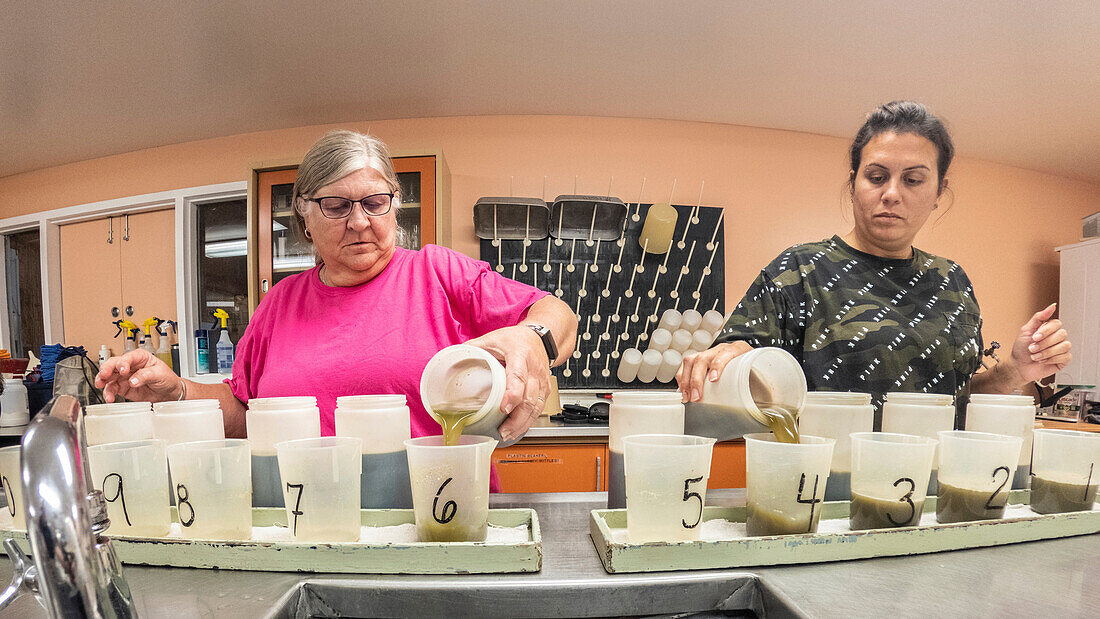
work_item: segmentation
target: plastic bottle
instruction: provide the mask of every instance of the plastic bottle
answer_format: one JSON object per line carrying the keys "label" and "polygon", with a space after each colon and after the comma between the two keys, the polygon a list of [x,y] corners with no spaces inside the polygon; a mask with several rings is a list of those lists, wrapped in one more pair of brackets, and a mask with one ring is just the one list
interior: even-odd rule
{"label": "plastic bottle", "polygon": [[121,319],[115,323],[120,328],[120,334],[122,329],[126,329],[126,339],[124,345],[124,353],[137,349],[136,337],[140,329],[135,323],[125,319]]}
{"label": "plastic bottle", "polygon": [[156,350],[155,355],[162,361],[174,370],[170,345],[167,332],[160,327],[165,321],[158,318],[155,327],[159,336],[159,345]]}
{"label": "plastic bottle", "polygon": [[198,329],[194,332],[196,340],[196,374],[203,374],[210,373],[209,358],[209,332],[205,329]]}
{"label": "plastic bottle", "polygon": [[21,379],[3,379],[3,389],[0,395],[0,426],[19,426],[26,425],[29,421],[28,391]]}
{"label": "plastic bottle", "polygon": [[106,362],[111,356],[110,351],[106,345],[101,345],[98,356],[100,365]]}
{"label": "plastic bottle", "polygon": [[668,203],[656,203],[651,206],[648,211],[640,233],[638,243],[647,253],[662,254],[668,252],[672,244],[672,240],[677,221],[677,211]]}
{"label": "plastic bottle", "polygon": [[234,345],[229,336],[227,324],[228,314],[224,309],[218,308],[212,314],[221,321],[221,333],[218,341],[215,347],[217,362],[217,372],[223,374],[231,374],[234,361]]}

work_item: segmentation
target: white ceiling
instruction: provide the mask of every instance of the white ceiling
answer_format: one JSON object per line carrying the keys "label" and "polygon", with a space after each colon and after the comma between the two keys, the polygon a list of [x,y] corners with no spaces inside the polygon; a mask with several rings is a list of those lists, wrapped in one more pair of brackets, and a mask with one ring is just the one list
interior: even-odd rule
{"label": "white ceiling", "polygon": [[407,117],[497,114],[565,114],[697,120],[786,129],[850,137],[868,110],[890,99],[909,98],[925,102],[949,121],[961,154],[1100,182],[1100,4],[1094,0],[1057,2],[835,1],[831,2],[505,1],[249,2],[184,0],[173,2],[0,2],[0,176],[143,148],[240,133],[323,123]]}

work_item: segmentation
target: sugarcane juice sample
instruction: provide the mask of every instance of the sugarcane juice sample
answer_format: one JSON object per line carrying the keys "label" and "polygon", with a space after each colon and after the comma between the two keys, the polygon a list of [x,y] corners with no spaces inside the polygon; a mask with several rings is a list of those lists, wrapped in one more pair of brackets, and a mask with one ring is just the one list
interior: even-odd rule
{"label": "sugarcane juice sample", "polygon": [[460,403],[456,404],[442,404],[433,408],[433,413],[441,425],[444,445],[449,446],[459,445],[459,439],[467,425],[473,421],[473,417],[480,409],[480,405],[471,403]]}
{"label": "sugarcane juice sample", "polygon": [[767,421],[767,425],[775,436],[777,441],[781,443],[796,444],[800,443],[800,436],[798,431],[794,413],[786,409],[778,407],[761,408],[761,412]]}
{"label": "sugarcane juice sample", "polygon": [[994,519],[998,519],[1003,517],[1008,498],[1008,493],[1005,488],[994,491],[969,489],[956,487],[940,481],[939,485],[936,512],[939,523],[947,523]]}
{"label": "sugarcane juice sample", "polygon": [[885,499],[872,497],[853,492],[851,496],[850,509],[850,529],[859,530],[913,526],[919,524],[923,510],[924,500],[914,501],[910,499]]}
{"label": "sugarcane juice sample", "polygon": [[1091,510],[1096,499],[1099,484],[1062,483],[1034,475],[1031,480],[1031,495],[1030,506],[1033,511],[1043,514],[1049,514]]}
{"label": "sugarcane juice sample", "polygon": [[820,515],[820,509],[808,510],[797,516],[792,516],[783,512],[763,508],[750,500],[747,505],[746,531],[749,536],[768,536],[777,535],[800,534],[816,531]]}

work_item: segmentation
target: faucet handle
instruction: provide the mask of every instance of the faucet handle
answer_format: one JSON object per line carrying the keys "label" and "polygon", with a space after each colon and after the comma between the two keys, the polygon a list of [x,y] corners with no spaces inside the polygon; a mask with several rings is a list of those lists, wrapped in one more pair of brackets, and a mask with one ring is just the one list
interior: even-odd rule
{"label": "faucet handle", "polygon": [[110,522],[107,510],[107,504],[101,491],[93,488],[86,496],[91,530],[93,534],[100,534],[105,532],[109,528]]}
{"label": "faucet handle", "polygon": [[13,539],[7,538],[2,543],[13,564],[13,574],[11,583],[0,593],[0,610],[4,609],[18,597],[24,590],[32,592],[38,598],[38,589],[37,568],[29,557]]}

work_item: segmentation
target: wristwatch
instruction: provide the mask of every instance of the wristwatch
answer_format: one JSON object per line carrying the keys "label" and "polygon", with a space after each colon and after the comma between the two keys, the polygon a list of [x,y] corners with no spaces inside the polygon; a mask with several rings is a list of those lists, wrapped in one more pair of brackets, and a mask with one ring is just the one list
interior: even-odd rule
{"label": "wristwatch", "polygon": [[558,354],[557,346],[550,331],[546,326],[538,324],[527,324],[526,326],[531,329],[539,335],[545,348],[549,361],[552,365]]}

